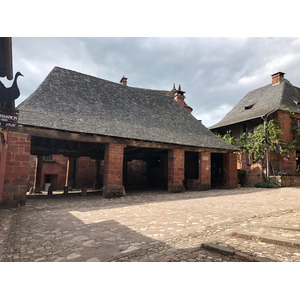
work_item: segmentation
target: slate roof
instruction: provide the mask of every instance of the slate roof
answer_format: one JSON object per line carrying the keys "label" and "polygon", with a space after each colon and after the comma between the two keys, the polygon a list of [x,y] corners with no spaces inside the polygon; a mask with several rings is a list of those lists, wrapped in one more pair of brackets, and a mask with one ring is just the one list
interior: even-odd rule
{"label": "slate roof", "polygon": [[37,89],[37,90],[18,106],[19,112],[19,124],[61,130],[140,140],[168,143],[190,146],[224,149],[232,151],[237,149],[217,137],[169,96],[142,89],[125,86],[109,81],[58,67],[55,67]]}
{"label": "slate roof", "polygon": [[[239,102],[234,106],[232,110],[228,112],[226,116],[218,123],[210,127],[210,129],[214,129],[253,119],[259,118],[277,110],[281,110],[285,107],[289,108],[291,111],[299,113],[300,105],[300,88],[293,86],[287,79],[283,79],[281,82],[275,85],[270,84],[254,90],[250,92]],[[295,103],[299,102],[299,104]]]}

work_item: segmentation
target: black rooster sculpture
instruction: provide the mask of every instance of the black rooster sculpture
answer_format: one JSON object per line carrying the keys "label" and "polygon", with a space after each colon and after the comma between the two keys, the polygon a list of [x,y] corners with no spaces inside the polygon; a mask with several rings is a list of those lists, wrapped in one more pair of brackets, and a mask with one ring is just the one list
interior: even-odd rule
{"label": "black rooster sculpture", "polygon": [[15,75],[15,77],[12,85],[10,88],[6,88],[0,80],[0,103],[1,105],[2,103],[2,108],[11,108],[11,102],[15,100],[20,96],[20,92],[17,84],[17,80],[18,76],[24,76],[19,72],[18,71]]}

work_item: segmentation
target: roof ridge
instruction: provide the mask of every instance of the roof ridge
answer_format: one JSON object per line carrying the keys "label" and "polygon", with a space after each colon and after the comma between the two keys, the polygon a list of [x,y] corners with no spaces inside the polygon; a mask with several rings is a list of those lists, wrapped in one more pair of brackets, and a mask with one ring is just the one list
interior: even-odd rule
{"label": "roof ridge", "polygon": [[284,79],[281,81],[283,82],[283,86],[280,97],[280,105],[279,109],[281,108],[284,96],[285,95],[286,85],[288,82],[291,86],[292,85],[288,80]]}
{"label": "roof ridge", "polygon": [[38,88],[19,106],[19,125],[31,126],[76,132],[132,139],[199,147],[205,147],[235,151],[235,147],[218,138],[170,97],[141,89],[123,86],[118,83],[108,81],[104,79],[59,67],[55,67],[42,82]]}
{"label": "roof ridge", "polygon": [[[279,109],[281,105],[284,95],[282,90],[288,80],[283,79],[280,83],[274,86],[271,83],[252,90],[247,93],[241,100],[237,102],[229,112],[217,123],[209,127],[209,129],[214,129],[242,122],[253,119],[258,118],[263,114],[268,114]],[[250,109],[245,108],[254,104]]]}
{"label": "roof ridge", "polygon": [[[73,70],[58,66],[55,66],[50,72],[48,75],[53,71],[58,70],[62,70],[73,73],[79,74],[84,76],[102,80],[108,82],[118,85],[120,85],[119,83],[111,80],[104,79],[100,77],[94,76],[96,75],[91,75]],[[158,93],[165,96],[171,96],[167,94],[171,92],[171,90],[162,90],[145,88],[130,86],[125,86],[123,87],[131,88],[139,90],[147,91],[151,92]]]}
{"label": "roof ridge", "polygon": [[103,79],[103,78],[81,72],[65,68],[57,66],[55,66],[48,75],[49,75],[56,69],[58,69],[73,73],[81,75],[86,77],[90,77],[96,79],[101,80],[112,83],[117,85],[121,85],[120,84],[111,80]]}

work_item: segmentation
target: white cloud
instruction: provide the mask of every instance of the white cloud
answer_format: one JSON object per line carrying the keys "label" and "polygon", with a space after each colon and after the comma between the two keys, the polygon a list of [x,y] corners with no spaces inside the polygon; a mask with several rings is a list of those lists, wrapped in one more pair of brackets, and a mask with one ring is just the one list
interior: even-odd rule
{"label": "white cloud", "polygon": [[226,113],[230,111],[233,107],[227,104],[224,104],[220,106],[215,108],[208,111],[206,111],[201,114],[194,115],[198,120],[202,120],[202,123],[207,127],[209,127],[215,124],[223,118]]}
{"label": "white cloud", "polygon": [[17,102],[21,102],[33,92],[55,66],[59,66],[112,81],[118,82],[124,74],[128,79],[128,85],[132,86],[167,90],[172,88],[173,83],[181,85],[182,89],[186,91],[187,103],[194,109],[194,113],[208,126],[215,124],[248,92],[267,84],[271,83],[271,75],[278,71],[285,72],[287,80],[300,87],[300,71],[298,67],[300,60],[300,38],[294,38],[13,38],[13,49],[14,71],[21,71],[25,77],[19,80],[21,95]]}

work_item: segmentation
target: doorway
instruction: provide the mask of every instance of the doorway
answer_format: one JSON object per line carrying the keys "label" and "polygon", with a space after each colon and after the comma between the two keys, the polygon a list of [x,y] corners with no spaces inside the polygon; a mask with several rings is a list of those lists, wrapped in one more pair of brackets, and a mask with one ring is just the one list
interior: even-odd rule
{"label": "doorway", "polygon": [[211,156],[211,187],[213,188],[217,188],[224,187],[224,154],[220,153],[212,153]]}

